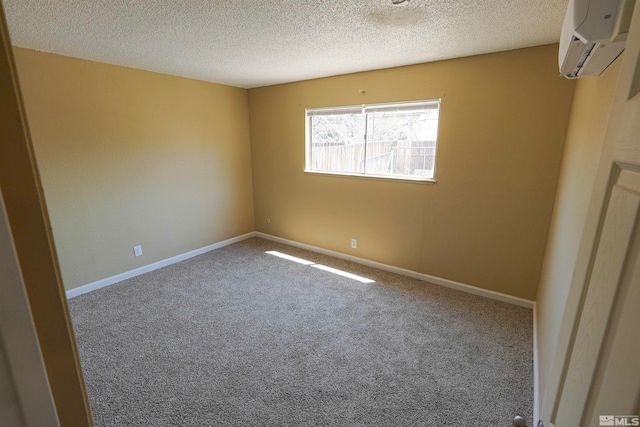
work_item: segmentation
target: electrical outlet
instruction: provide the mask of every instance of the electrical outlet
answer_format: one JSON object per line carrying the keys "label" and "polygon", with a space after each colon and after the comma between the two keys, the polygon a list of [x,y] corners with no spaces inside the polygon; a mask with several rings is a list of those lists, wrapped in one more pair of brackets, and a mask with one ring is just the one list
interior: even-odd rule
{"label": "electrical outlet", "polygon": [[136,246],[134,246],[134,253],[135,257],[143,256],[142,255],[142,246],[140,245]]}
{"label": "electrical outlet", "polygon": [[271,219],[269,218],[267,218],[266,221],[267,224],[270,224],[271,223]]}
{"label": "electrical outlet", "polygon": [[351,242],[351,248],[357,248],[357,239],[353,239],[352,237]]}

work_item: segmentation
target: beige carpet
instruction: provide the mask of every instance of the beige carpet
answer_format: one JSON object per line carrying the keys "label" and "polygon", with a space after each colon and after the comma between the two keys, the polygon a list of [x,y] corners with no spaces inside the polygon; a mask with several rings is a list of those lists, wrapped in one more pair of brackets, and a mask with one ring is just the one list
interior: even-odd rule
{"label": "beige carpet", "polygon": [[[516,413],[532,420],[532,311],[257,238],[250,239],[70,300],[70,308],[96,427],[99,426],[510,426]],[[362,282],[266,253],[276,251],[363,276],[376,282]]]}

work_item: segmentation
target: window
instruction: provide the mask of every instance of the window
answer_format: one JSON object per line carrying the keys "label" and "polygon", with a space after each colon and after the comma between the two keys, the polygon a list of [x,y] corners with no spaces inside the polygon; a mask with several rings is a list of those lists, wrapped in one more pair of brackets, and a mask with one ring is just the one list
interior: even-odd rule
{"label": "window", "polygon": [[313,172],[433,181],[435,174],[437,139],[440,100],[435,100],[424,101],[366,105],[345,107],[310,109],[306,110],[307,129],[306,146],[306,171]]}

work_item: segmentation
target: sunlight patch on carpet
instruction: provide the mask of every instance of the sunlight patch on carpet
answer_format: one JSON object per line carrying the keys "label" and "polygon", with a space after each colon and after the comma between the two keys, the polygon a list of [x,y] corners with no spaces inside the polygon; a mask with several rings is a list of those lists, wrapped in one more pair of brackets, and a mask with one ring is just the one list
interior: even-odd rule
{"label": "sunlight patch on carpet", "polygon": [[299,263],[305,265],[312,265],[316,263],[307,260],[289,255],[276,251],[266,251],[266,253],[275,256],[291,261]]}
{"label": "sunlight patch on carpet", "polygon": [[285,254],[281,252],[277,251],[266,251],[265,253],[284,259],[295,262],[301,264],[306,265],[325,271],[344,277],[358,281],[364,283],[375,283],[375,281],[361,276],[338,269],[319,264],[300,258]]}
{"label": "sunlight patch on carpet", "polygon": [[337,269],[319,264],[314,264],[310,266],[316,268],[345,277],[365,283],[375,283],[375,281],[367,278],[350,273]]}

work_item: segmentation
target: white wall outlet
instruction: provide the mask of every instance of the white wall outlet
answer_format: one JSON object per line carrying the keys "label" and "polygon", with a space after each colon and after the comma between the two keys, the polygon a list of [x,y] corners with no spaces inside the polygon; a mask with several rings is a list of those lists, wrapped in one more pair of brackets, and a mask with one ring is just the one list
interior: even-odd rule
{"label": "white wall outlet", "polygon": [[139,246],[134,246],[134,255],[137,257],[142,256],[142,246],[138,245]]}
{"label": "white wall outlet", "polygon": [[351,248],[357,248],[357,239],[353,239],[352,237],[351,242]]}

